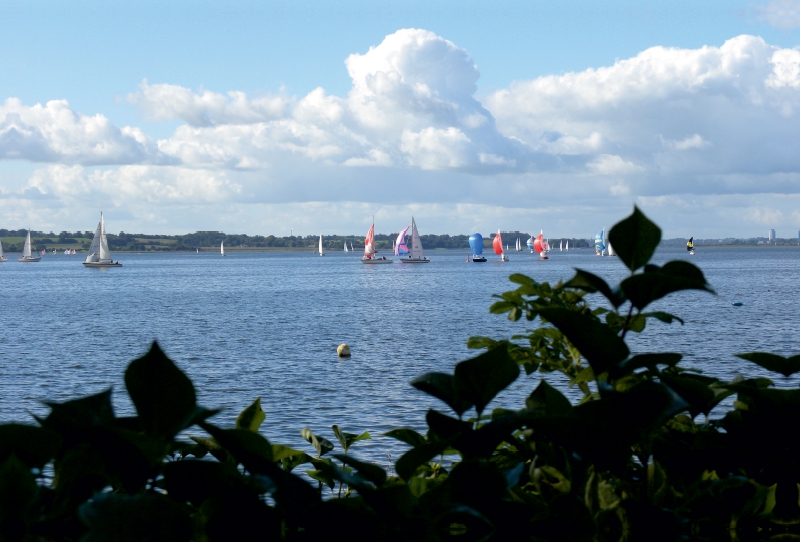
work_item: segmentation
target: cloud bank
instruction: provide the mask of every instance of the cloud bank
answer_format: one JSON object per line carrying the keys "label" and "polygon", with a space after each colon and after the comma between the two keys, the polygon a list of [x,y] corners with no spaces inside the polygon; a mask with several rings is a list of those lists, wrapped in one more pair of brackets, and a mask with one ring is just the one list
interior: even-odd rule
{"label": "cloud bank", "polygon": [[[4,199],[119,207],[134,216],[166,215],[177,206],[199,209],[214,222],[227,223],[217,206],[249,217],[253,206],[316,206],[323,200],[342,209],[395,209],[404,216],[417,204],[428,211],[435,230],[453,232],[476,222],[473,216],[458,216],[458,209],[493,217],[499,207],[518,222],[501,227],[530,229],[523,215],[566,228],[562,235],[579,235],[590,223],[611,221],[625,213],[634,201],[661,214],[665,227],[681,229],[691,213],[718,219],[715,226],[690,225],[710,232],[742,224],[763,228],[767,216],[777,228],[798,228],[791,206],[800,192],[800,50],[776,47],[754,36],[737,36],[720,45],[689,49],[654,47],[609,66],[519,81],[485,96],[477,96],[478,68],[464,49],[429,31],[404,28],[362,54],[351,54],[344,63],[353,84],[345,97],[328,94],[321,86],[301,98],[281,91],[253,96],[237,91],[219,93],[145,81],[123,99],[137,106],[148,122],[180,121],[172,136],[156,141],[137,127],[115,128],[103,114],[87,116],[72,110],[64,99],[28,106],[11,97],[0,107],[0,159],[42,163],[23,186],[3,189]],[[364,218],[340,220],[338,232],[360,227]],[[174,229],[210,229],[214,224],[173,224]],[[791,2],[777,0],[763,9],[785,9]],[[241,231],[251,231],[242,217]]]}

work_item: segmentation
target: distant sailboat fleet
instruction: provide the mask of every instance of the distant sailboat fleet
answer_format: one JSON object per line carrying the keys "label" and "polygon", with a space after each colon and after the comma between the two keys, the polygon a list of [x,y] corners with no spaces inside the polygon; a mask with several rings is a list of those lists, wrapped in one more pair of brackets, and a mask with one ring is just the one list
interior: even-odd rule
{"label": "distant sailboat fleet", "polygon": [[[427,263],[431,261],[425,254],[415,220],[412,215],[411,223],[400,232],[392,243],[393,252],[400,263]],[[83,265],[87,267],[121,267],[123,263],[113,260],[108,244],[103,213],[101,212],[99,222]],[[364,264],[384,264],[393,263],[394,259],[378,255],[375,238],[374,219],[365,237],[364,252],[360,260]],[[548,260],[552,249],[548,239],[544,238],[543,229],[537,237],[531,236],[526,243],[531,253],[539,256],[540,260]],[[479,233],[470,234],[468,241],[471,251],[467,256],[467,262],[481,263],[488,261],[483,254],[483,236]],[[596,234],[594,242],[596,256],[617,256],[606,236],[605,226]],[[18,260],[25,263],[40,262],[46,250],[34,255],[32,251],[31,230],[28,230],[23,246],[22,255]],[[499,228],[497,233],[493,238],[491,244],[501,263],[510,261],[508,256],[509,246],[503,244],[502,233]],[[320,234],[315,254],[325,256],[324,237]],[[558,246],[560,252],[570,251],[569,240],[561,239]],[[343,252],[348,253],[355,252],[351,241],[343,240]],[[690,256],[695,254],[693,237],[685,245]],[[523,252],[522,240],[517,236],[514,251]],[[4,255],[2,242],[0,240],[0,263],[9,261]],[[220,241],[220,256],[226,256],[224,241]],[[76,255],[75,249],[64,249],[63,255]],[[53,247],[52,254],[57,254],[57,250]],[[409,229],[411,245],[408,245]]]}

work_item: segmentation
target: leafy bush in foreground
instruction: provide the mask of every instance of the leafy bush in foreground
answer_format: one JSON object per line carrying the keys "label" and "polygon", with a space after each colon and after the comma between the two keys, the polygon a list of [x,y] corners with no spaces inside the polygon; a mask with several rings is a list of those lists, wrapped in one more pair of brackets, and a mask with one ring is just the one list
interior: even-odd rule
{"label": "leafy bush in foreground", "polygon": [[[800,415],[800,389],[776,389],[768,378],[739,378],[726,383],[681,366],[680,353],[631,353],[625,341],[627,334],[644,332],[648,321],[682,322],[676,315],[645,311],[652,302],[681,289],[712,291],[700,270],[687,262],[673,261],[660,267],[649,263],[661,233],[638,209],[610,231],[610,240],[631,274],[613,289],[600,277],[579,269],[570,281],[553,286],[516,274],[510,278],[519,288],[503,294],[490,310],[516,320],[540,321],[541,327],[504,341],[475,336],[468,345],[486,352],[457,364],[453,373],[428,373],[413,380],[411,385],[443,401],[452,412],[428,411],[426,435],[404,427],[387,433],[411,447],[396,463],[397,477],[349,453],[352,446],[371,435],[332,430],[339,446],[305,428],[301,433],[314,449],[312,454],[268,442],[258,431],[265,417],[258,400],[240,414],[232,430],[208,422],[217,412],[198,407],[192,383],[156,346],[126,369],[125,384],[138,414],[133,418],[115,417],[109,392],[49,406],[52,412],[37,425],[0,424],[0,540],[85,541],[352,540],[423,541],[458,540],[608,541],[615,540],[794,540],[800,538],[800,467],[792,429]],[[561,374],[584,395],[576,406],[541,377],[521,410],[485,410],[494,397],[519,377],[521,365],[527,374]],[[787,377],[800,371],[800,358],[753,352],[739,357]],[[607,308],[590,306],[587,296],[602,294]],[[177,439],[192,427],[204,430],[208,435]],[[735,394],[732,410],[721,413],[719,403]]]}

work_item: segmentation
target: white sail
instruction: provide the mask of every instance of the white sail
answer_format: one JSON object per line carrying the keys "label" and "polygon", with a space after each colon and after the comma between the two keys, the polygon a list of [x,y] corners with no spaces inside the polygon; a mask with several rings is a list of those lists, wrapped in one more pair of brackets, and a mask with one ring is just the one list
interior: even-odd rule
{"label": "white sail", "polygon": [[4,254],[2,245],[2,241],[0,241],[0,258],[2,258]]}
{"label": "white sail", "polygon": [[318,246],[319,254],[320,256],[324,255],[323,241],[323,237],[324,236],[320,235],[319,242],[319,248]]}
{"label": "white sail", "polygon": [[28,231],[25,243],[24,242],[23,253],[23,257],[26,258],[30,258],[32,254],[31,253],[31,244],[30,231]]}
{"label": "white sail", "polygon": [[424,258],[424,252],[421,241],[413,216],[412,217],[412,238],[411,257],[416,259],[420,259]]}
{"label": "white sail", "polygon": [[225,256],[224,245],[224,241],[221,241],[220,247],[220,251],[222,256]]}
{"label": "white sail", "polygon": [[607,248],[608,252],[608,256],[615,256],[612,245],[609,243],[608,242]]}
{"label": "white sail", "polygon": [[348,252],[348,248],[347,243],[348,242],[344,241],[344,252]]}
{"label": "white sail", "polygon": [[569,248],[569,242],[567,239],[566,245],[566,249],[568,252]]}
{"label": "white sail", "polygon": [[[86,258],[84,263],[94,263],[99,262],[100,243],[101,237],[101,221],[98,225],[93,238]],[[101,215],[102,218],[102,212]]]}
{"label": "white sail", "polygon": [[564,239],[560,240],[560,251],[563,251],[563,240]]}
{"label": "white sail", "polygon": [[99,254],[99,260],[102,261],[111,260],[111,254],[108,245],[104,224],[103,214],[101,213],[100,227],[101,231],[100,243]]}

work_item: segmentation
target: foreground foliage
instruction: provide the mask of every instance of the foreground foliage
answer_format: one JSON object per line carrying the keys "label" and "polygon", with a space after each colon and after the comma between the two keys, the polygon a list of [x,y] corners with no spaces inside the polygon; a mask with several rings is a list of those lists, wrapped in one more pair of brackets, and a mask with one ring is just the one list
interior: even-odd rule
{"label": "foreground foliage", "polygon": [[[426,435],[404,427],[387,434],[410,447],[395,464],[396,475],[354,456],[351,449],[372,435],[331,428],[336,444],[305,428],[310,453],[269,442],[259,431],[265,416],[258,399],[237,417],[234,428],[225,429],[208,421],[218,412],[198,407],[193,384],[156,346],[126,369],[125,384],[138,416],[116,417],[109,392],[49,406],[52,412],[36,425],[0,424],[0,540],[85,541],[350,540],[424,541],[457,540],[611,541],[616,540],[784,540],[800,538],[800,464],[792,431],[800,413],[800,389],[776,389],[769,378],[739,378],[726,383],[681,366],[681,353],[632,353],[625,341],[629,333],[644,333],[649,322],[682,323],[677,316],[647,309],[655,300],[682,290],[712,291],[700,270],[688,262],[672,261],[660,267],[649,263],[660,238],[660,230],[636,209],[632,215],[612,228],[608,237],[631,274],[615,287],[581,269],[569,281],[552,286],[519,274],[510,276],[518,289],[500,295],[490,311],[539,324],[537,328],[506,341],[474,336],[468,346],[486,351],[456,365],[453,373],[429,373],[412,380],[412,386],[441,400],[450,411],[428,410]],[[491,400],[520,377],[521,369],[538,380],[523,409],[486,411]],[[800,371],[800,358],[752,352],[739,357],[786,377]],[[583,398],[574,405],[544,378],[560,377],[581,392]],[[591,307],[588,298],[599,293],[602,306]],[[719,406],[727,397],[734,407],[723,413]]]}

